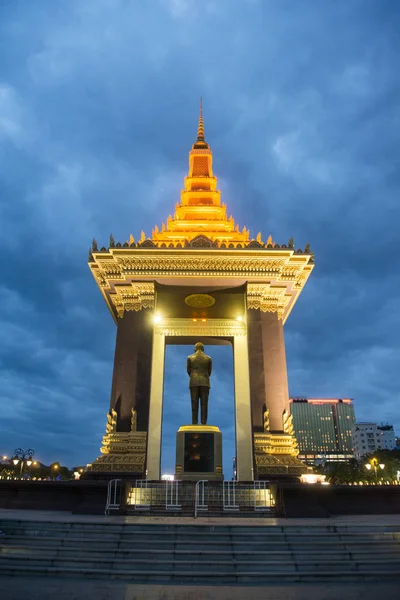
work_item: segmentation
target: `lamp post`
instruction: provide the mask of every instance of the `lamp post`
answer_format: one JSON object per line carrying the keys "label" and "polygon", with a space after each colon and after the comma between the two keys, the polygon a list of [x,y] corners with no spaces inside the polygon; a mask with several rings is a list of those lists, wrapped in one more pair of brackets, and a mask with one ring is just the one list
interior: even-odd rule
{"label": "lamp post", "polygon": [[53,472],[54,474],[54,478],[56,478],[58,470],[59,470],[59,464],[57,463],[53,463],[51,466],[51,477],[53,480]]}
{"label": "lamp post", "polygon": [[12,458],[12,461],[15,466],[20,462],[20,478],[22,478],[23,467],[25,462],[28,467],[32,464],[32,458],[34,454],[34,450],[30,449],[24,450],[20,448],[14,449],[14,454]]}
{"label": "lamp post", "polygon": [[372,471],[370,470],[373,469],[375,473],[376,480],[378,483],[378,467],[382,470],[385,468],[385,464],[379,462],[377,458],[372,458],[369,463],[368,462],[365,466],[368,471]]}

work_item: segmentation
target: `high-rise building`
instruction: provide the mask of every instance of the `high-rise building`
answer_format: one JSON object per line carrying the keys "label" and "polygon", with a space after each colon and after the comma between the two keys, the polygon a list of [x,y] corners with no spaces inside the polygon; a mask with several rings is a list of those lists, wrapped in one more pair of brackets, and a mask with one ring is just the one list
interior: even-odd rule
{"label": "high-rise building", "polygon": [[381,449],[392,450],[396,448],[396,440],[393,425],[382,425],[378,426],[376,423],[366,422],[355,423],[352,430],[352,437],[355,457],[359,459],[363,456],[374,452]]}
{"label": "high-rise building", "polygon": [[346,461],[353,457],[352,438],[352,428],[355,422],[354,410],[352,399],[346,398],[342,399],[306,398],[290,398],[294,430],[299,448],[299,457],[306,462],[312,464],[320,462]]}

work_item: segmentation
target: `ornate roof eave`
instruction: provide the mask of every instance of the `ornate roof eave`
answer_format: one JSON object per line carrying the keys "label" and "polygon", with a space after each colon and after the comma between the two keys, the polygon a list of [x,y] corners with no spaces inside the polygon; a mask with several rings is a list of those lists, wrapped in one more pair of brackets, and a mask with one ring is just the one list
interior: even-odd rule
{"label": "ornate roof eave", "polygon": [[236,281],[240,284],[248,281],[250,287],[251,307],[269,311],[271,305],[276,305],[285,323],[313,268],[313,254],[287,248],[253,248],[249,247],[232,249],[211,247],[203,248],[190,247],[180,248],[137,247],[103,249],[92,253],[89,266],[116,323],[117,320],[116,294],[130,288],[144,287],[145,283],[179,281],[179,285],[199,285],[199,281],[207,279],[208,285],[217,279],[222,286],[228,282]]}

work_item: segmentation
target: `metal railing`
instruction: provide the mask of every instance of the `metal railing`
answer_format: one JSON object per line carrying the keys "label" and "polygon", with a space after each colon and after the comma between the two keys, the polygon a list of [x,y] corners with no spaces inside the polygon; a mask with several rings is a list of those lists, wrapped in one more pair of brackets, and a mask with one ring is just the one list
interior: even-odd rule
{"label": "metal railing", "polygon": [[206,503],[205,499],[208,498],[208,493],[206,497],[206,484],[208,484],[208,480],[199,480],[195,486],[195,506],[194,517],[197,518],[197,513],[201,511],[208,511],[208,503]]}
{"label": "metal railing", "polygon": [[233,480],[234,481],[223,481],[223,511],[239,511],[239,505],[236,500],[236,493],[237,481]]}
{"label": "metal railing", "polygon": [[254,511],[264,511],[275,507],[275,500],[273,495],[271,491],[270,485],[268,481],[254,481]]}
{"label": "metal railing", "polygon": [[[105,510],[105,515],[109,516],[111,510],[119,510],[121,502],[121,488],[117,486],[121,481],[121,479],[113,479],[109,481],[107,489],[107,496]],[[118,488],[119,490],[119,501],[118,498]]]}
{"label": "metal railing", "polygon": [[166,510],[181,510],[181,504],[179,501],[179,480],[168,480],[164,483],[166,483],[165,494],[165,506]]}
{"label": "metal railing", "polygon": [[276,502],[279,506],[279,498],[276,493],[276,485],[266,481],[246,482],[230,481],[201,480],[196,482],[177,480],[171,481],[167,480],[161,481],[137,480],[130,490],[127,505],[137,511],[142,511],[158,513],[176,512],[198,516],[207,512],[213,514],[230,512],[234,514],[248,514],[255,513],[274,514],[277,509]]}
{"label": "metal railing", "polygon": [[151,504],[150,500],[149,481],[147,480],[137,480],[136,483],[134,500],[133,505],[136,510],[149,510]]}

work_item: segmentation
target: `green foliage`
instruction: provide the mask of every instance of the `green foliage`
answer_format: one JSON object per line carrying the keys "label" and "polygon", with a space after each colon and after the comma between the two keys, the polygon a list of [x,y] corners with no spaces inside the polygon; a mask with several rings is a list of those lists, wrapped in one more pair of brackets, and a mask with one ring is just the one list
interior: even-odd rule
{"label": "green foliage", "polygon": [[[332,484],[345,484],[362,482],[372,484],[378,482],[391,482],[397,479],[397,472],[400,471],[400,450],[395,450],[391,451],[387,450],[378,450],[372,454],[364,456],[359,463],[355,458],[346,463],[328,463],[325,468],[324,472],[327,476],[327,480]],[[365,465],[368,464],[374,464],[377,466],[376,470],[372,467],[369,471]],[[380,468],[379,464],[385,464],[384,470]]]}

